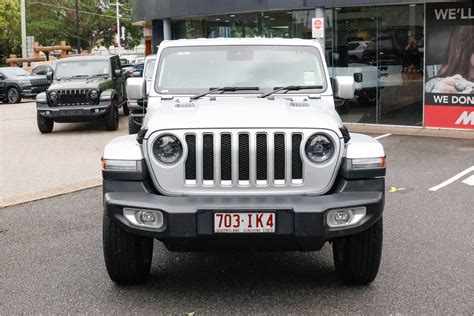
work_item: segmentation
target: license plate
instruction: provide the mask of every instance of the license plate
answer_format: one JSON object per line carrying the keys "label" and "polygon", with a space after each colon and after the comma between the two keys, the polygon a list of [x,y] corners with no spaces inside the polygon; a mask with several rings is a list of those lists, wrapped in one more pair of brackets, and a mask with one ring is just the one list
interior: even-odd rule
{"label": "license plate", "polygon": [[276,224],[275,221],[275,213],[266,212],[266,213],[257,212],[247,213],[234,213],[230,212],[220,213],[214,213],[214,232],[217,233],[274,233]]}

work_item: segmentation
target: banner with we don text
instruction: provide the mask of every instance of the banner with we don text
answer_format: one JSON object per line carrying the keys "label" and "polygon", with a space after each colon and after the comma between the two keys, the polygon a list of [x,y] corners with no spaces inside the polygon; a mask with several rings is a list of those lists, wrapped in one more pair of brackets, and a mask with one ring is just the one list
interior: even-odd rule
{"label": "banner with we don text", "polygon": [[439,3],[430,3],[426,5],[426,16],[425,91],[424,126],[429,127],[434,127],[474,129],[474,12],[472,1],[467,2]]}

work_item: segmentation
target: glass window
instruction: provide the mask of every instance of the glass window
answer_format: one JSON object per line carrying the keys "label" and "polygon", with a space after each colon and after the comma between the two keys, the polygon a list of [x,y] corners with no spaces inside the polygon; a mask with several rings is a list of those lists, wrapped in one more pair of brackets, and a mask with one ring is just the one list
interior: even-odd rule
{"label": "glass window", "polygon": [[8,67],[10,68],[5,67],[4,68],[0,68],[0,72],[1,72],[7,77],[26,76],[30,75],[29,74],[27,71],[21,68],[15,67]]}
{"label": "glass window", "polygon": [[317,90],[308,90],[309,93],[316,93],[326,89],[326,83],[321,58],[316,48],[305,46],[298,47],[288,46],[256,45],[252,46],[212,46],[169,48],[163,50],[159,63],[158,72],[159,76],[155,88],[160,93],[195,93],[207,91],[211,88],[226,86],[260,87],[260,92],[273,90],[274,87],[280,87],[290,85],[320,85],[324,88]]}
{"label": "glass window", "polygon": [[151,79],[153,75],[153,72],[155,63],[155,59],[148,59],[144,67],[145,71],[144,77],[146,78],[144,79]]}
{"label": "glass window", "polygon": [[343,120],[348,122],[379,123],[405,125],[422,125],[423,75],[423,26],[424,14],[423,5],[401,5],[397,6],[363,7],[338,8],[325,11],[329,26],[326,31],[326,57],[331,77],[345,75],[361,74],[362,81],[355,83],[356,91],[356,99],[339,104],[338,109]]}
{"label": "glass window", "polygon": [[59,62],[56,67],[56,71],[55,75],[56,79],[68,78],[75,77],[86,77],[102,75],[110,75],[110,64],[108,60],[83,60],[79,61],[69,61]]}

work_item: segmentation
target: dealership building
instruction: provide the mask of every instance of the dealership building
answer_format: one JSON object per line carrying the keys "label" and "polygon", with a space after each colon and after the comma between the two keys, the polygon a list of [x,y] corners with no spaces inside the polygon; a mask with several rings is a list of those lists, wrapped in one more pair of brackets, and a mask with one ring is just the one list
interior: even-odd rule
{"label": "dealership building", "polygon": [[422,0],[397,1],[383,0],[230,0],[223,1],[210,0],[135,0],[134,20],[143,24],[147,53],[155,53],[161,41],[171,39],[179,39],[233,37],[271,37],[312,39],[320,42],[323,47],[331,76],[344,75],[354,76],[357,97],[341,105],[338,109],[344,122],[466,129],[474,129],[474,13],[472,0],[451,2]]}

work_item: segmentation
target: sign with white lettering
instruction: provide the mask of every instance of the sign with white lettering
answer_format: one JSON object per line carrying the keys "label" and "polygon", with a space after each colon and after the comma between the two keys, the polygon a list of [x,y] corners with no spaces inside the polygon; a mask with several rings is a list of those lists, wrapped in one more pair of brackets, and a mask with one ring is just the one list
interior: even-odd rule
{"label": "sign with white lettering", "polygon": [[466,2],[436,3],[426,3],[426,45],[425,62],[426,66],[425,73],[425,100],[424,125],[428,127],[438,127],[474,129],[474,53],[472,48],[474,29],[474,12],[471,1]]}

